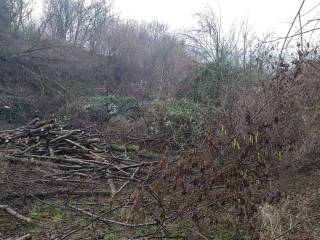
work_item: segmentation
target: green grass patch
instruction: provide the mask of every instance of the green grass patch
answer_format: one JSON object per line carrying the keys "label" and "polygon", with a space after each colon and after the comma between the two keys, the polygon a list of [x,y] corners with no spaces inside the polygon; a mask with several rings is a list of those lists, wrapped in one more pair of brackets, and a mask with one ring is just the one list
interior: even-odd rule
{"label": "green grass patch", "polygon": [[103,240],[114,240],[118,239],[118,236],[116,234],[112,233],[106,233],[104,236]]}
{"label": "green grass patch", "polygon": [[31,215],[31,217],[35,219],[40,220],[46,219],[51,221],[55,223],[58,223],[63,221],[64,215],[61,209],[55,207],[47,206],[39,206],[41,207],[36,207],[32,210]]}
{"label": "green grass patch", "polygon": [[209,236],[214,239],[219,240],[239,240],[240,238],[240,236],[239,231],[233,228],[219,227],[215,227],[209,230]]}

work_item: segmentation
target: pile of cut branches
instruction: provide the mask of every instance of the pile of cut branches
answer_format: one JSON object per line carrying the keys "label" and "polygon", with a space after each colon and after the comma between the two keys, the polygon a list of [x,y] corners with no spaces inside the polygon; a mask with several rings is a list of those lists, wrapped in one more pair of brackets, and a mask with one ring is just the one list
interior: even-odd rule
{"label": "pile of cut branches", "polygon": [[94,156],[93,152],[88,148],[92,148],[92,144],[100,142],[100,138],[93,138],[96,136],[90,134],[86,129],[66,130],[58,128],[54,123],[54,120],[44,121],[36,119],[26,125],[15,129],[2,131],[0,135],[0,144],[12,154],[20,155],[33,154],[40,156],[49,156],[53,157],[58,155],[81,156],[84,158],[89,158]]}
{"label": "pile of cut branches", "polygon": [[[107,207],[117,205],[118,212],[124,208],[135,208],[135,198],[140,195],[141,190],[154,176],[160,159],[146,156],[141,157],[138,146],[134,148],[124,145],[117,145],[106,142],[101,134],[92,126],[82,129],[62,129],[52,120],[44,120],[36,119],[23,126],[15,129],[0,131],[0,190],[1,194],[0,199],[1,204],[0,209],[0,214],[4,212],[16,220],[34,224],[38,224],[30,217],[30,208],[37,203],[46,204],[49,199],[56,201],[63,200],[63,204],[58,207],[67,213],[75,212],[86,218],[95,219],[99,222],[104,222],[108,225],[131,228],[158,225],[160,222],[154,221],[145,223],[143,218],[137,225],[137,220],[131,220],[131,209],[125,222],[118,218],[117,211],[112,211]],[[76,232],[66,224],[66,228],[56,232],[62,239]],[[110,210],[109,218],[99,217],[97,213]],[[91,201],[87,208],[77,206],[83,201]],[[94,210],[89,207],[95,206]]]}
{"label": "pile of cut branches", "polygon": [[16,129],[3,131],[0,134],[0,148],[1,160],[17,164],[25,164],[46,167],[40,171],[46,171],[45,177],[44,181],[49,179],[54,180],[73,179],[79,181],[83,178],[98,179],[107,179],[111,189],[111,193],[114,194],[123,188],[123,184],[118,191],[113,181],[115,180],[135,182],[143,182],[148,174],[146,169],[158,163],[157,161],[146,159],[142,160],[136,155],[114,150],[114,148],[110,148],[108,143],[101,141],[99,134],[94,131],[93,127],[89,127],[82,129],[65,130],[58,127],[53,120],[46,120],[42,121],[36,119],[26,125]]}

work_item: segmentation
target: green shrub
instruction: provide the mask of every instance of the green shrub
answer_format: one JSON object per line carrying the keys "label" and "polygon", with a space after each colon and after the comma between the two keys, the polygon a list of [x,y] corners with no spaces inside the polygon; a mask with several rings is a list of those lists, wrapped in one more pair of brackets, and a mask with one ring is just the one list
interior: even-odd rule
{"label": "green shrub", "polygon": [[83,106],[82,105],[82,110],[85,111],[90,112],[103,111],[109,114],[110,115],[118,115],[125,114],[132,110],[133,109],[138,107],[139,105],[136,99],[132,98],[133,97],[113,96],[94,96],[84,100],[85,102]]}
{"label": "green shrub", "polygon": [[262,76],[260,72],[260,74],[254,69],[249,68],[245,70],[239,64],[226,61],[220,62],[210,62],[194,70],[191,82],[191,92],[189,95],[194,101],[206,103],[213,103],[219,106],[219,100],[224,88],[232,86],[251,86],[256,83],[260,80]]}
{"label": "green shrub", "polygon": [[190,131],[193,136],[198,136],[202,134],[204,130],[205,115],[206,109],[199,104],[186,99],[182,99],[178,100],[174,99],[168,99],[164,101],[155,100],[151,103],[151,107],[158,113],[158,116],[162,118],[159,122],[163,122],[164,127],[170,130],[174,130],[177,134],[180,131]]}
{"label": "green shrub", "polygon": [[123,96],[100,96],[96,96],[88,97],[79,99],[69,104],[61,115],[63,115],[62,120],[69,119],[75,116],[80,113],[82,118],[86,118],[90,120],[103,121],[108,120],[113,117],[121,115],[126,115],[131,113],[139,108],[139,103],[135,98]]}
{"label": "green shrub", "polygon": [[229,85],[231,82],[235,81],[238,77],[238,69],[233,68],[230,64],[222,63],[209,63],[199,69],[197,69],[196,76],[193,82],[192,91],[192,98],[196,101],[204,102],[213,101],[217,100],[220,92],[223,86]]}
{"label": "green shrub", "polygon": [[154,109],[163,111],[164,112],[166,116],[167,124],[173,124],[192,123],[196,121],[197,119],[197,111],[199,111],[200,110],[198,104],[186,99],[179,100],[173,99],[168,99],[164,101],[162,101],[156,100],[151,103],[151,105]]}

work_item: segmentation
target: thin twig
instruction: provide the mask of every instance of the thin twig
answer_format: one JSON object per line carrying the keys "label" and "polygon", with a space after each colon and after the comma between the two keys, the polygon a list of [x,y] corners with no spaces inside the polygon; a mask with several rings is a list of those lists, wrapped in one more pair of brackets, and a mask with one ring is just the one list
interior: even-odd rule
{"label": "thin twig", "polygon": [[25,235],[20,237],[15,240],[31,240],[32,238],[33,237],[29,234],[27,234]]}
{"label": "thin twig", "polygon": [[[294,18],[294,19],[287,33],[285,38],[284,39],[283,46],[282,44],[281,50],[279,56],[280,60],[282,57],[283,51],[285,46],[290,33],[292,29],[294,24],[300,13],[305,2],[305,0],[303,0],[295,17]],[[300,34],[302,34],[301,32]]]}
{"label": "thin twig", "polygon": [[121,207],[117,207],[117,208],[112,209],[99,215],[98,215],[88,223],[80,227],[79,228],[72,231],[63,236],[64,237],[59,238],[59,240],[63,240],[70,237],[72,235],[86,228],[106,215],[120,208]]}
{"label": "thin twig", "polygon": [[14,210],[8,206],[6,205],[0,205],[0,209],[4,210],[11,215],[20,220],[25,222],[30,223],[32,220],[29,218],[25,217],[22,215],[18,213]]}

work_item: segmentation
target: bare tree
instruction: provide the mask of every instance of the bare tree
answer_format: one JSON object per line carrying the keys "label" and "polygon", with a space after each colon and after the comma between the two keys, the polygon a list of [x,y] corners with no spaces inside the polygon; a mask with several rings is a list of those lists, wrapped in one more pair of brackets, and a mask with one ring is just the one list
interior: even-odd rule
{"label": "bare tree", "polygon": [[182,42],[170,32],[168,26],[158,22],[146,23],[139,23],[135,21],[126,21],[113,26],[104,43],[101,47],[101,53],[110,56],[109,69],[112,69],[113,78],[115,83],[121,85],[125,88],[151,96],[158,97],[173,96],[176,92],[179,85],[186,76],[186,72],[191,64],[191,61],[185,50]]}
{"label": "bare tree", "polygon": [[0,3],[0,31],[13,32],[23,31],[30,21],[31,17],[32,9],[32,1],[30,0],[1,0]]}
{"label": "bare tree", "polygon": [[205,11],[197,13],[196,15],[198,19],[198,23],[196,28],[191,30],[185,35],[188,43],[189,43],[193,53],[197,56],[201,58],[206,61],[215,61],[219,59],[222,55],[222,48],[223,50],[222,43],[223,39],[222,38],[222,27],[221,18],[217,17],[217,16],[213,11],[211,7],[206,7]]}
{"label": "bare tree", "polygon": [[230,28],[226,31],[222,21],[221,15],[215,12],[212,7],[208,6],[201,12],[195,13],[198,20],[198,23],[196,27],[190,31],[184,34],[187,43],[188,43],[193,54],[202,61],[211,62],[220,62],[227,59],[230,60],[231,55],[233,60],[236,54],[239,49],[239,44],[241,41],[241,36],[243,36],[244,45],[244,49],[247,49],[247,46],[245,46],[247,39],[248,26],[243,22],[238,25],[234,22]]}
{"label": "bare tree", "polygon": [[47,23],[50,33],[51,37],[55,39],[67,41],[71,35],[73,24],[74,15],[73,8],[72,4],[73,6],[72,0],[46,0],[45,3],[45,20]]}
{"label": "bare tree", "polygon": [[114,24],[118,19],[117,15],[113,11],[113,7],[112,3],[108,3],[104,0],[95,0],[89,7],[89,11],[90,13],[88,19],[88,23],[85,35],[87,39],[90,51],[97,52],[103,43],[104,39],[108,33],[110,26]]}
{"label": "bare tree", "polygon": [[99,47],[109,27],[117,20],[117,16],[113,11],[113,5],[103,0],[88,1],[84,0],[46,0],[45,7],[45,16],[42,24],[45,26],[47,34],[52,38],[69,42],[74,44],[78,44],[86,47],[92,51],[98,51]]}
{"label": "bare tree", "polygon": [[3,0],[1,1],[0,2],[0,23],[1,21],[0,27],[0,31],[6,31],[10,30],[11,26],[10,12],[9,7],[8,1]]}

